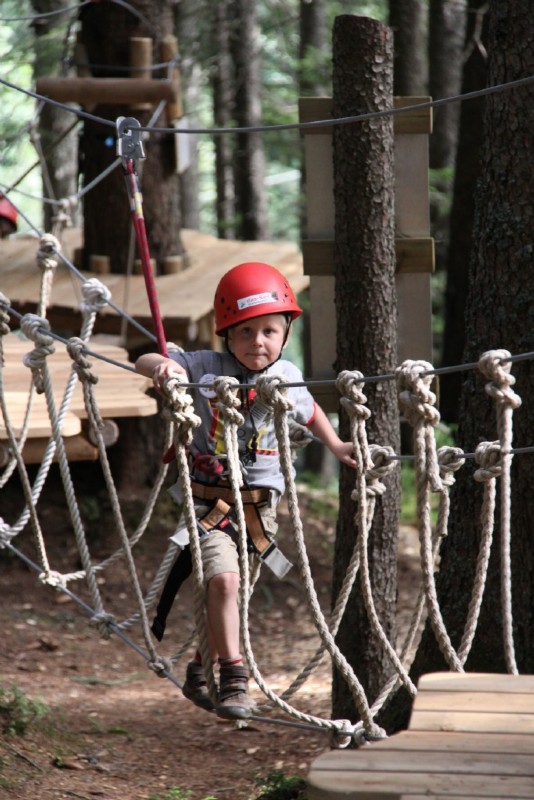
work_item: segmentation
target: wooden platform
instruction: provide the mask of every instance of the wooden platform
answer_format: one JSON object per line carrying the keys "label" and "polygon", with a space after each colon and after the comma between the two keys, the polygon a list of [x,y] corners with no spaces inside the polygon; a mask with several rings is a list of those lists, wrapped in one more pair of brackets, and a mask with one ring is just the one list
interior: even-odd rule
{"label": "wooden platform", "polygon": [[[220,341],[213,334],[212,313],[213,297],[217,283],[225,272],[233,266],[246,261],[262,261],[277,267],[290,282],[295,292],[299,293],[309,286],[309,278],[303,274],[302,256],[296,244],[289,242],[248,242],[224,240],[194,230],[182,230],[181,234],[189,265],[183,272],[155,277],[159,306],[167,339],[187,347],[206,345],[216,346]],[[36,265],[38,241],[34,236],[0,240],[0,289],[9,299],[12,306],[20,313],[34,312],[39,298],[41,274]],[[55,274],[48,316],[54,329],[79,331],[81,322],[79,309],[81,282],[62,261]],[[143,275],[125,275],[82,273],[86,277],[96,277],[111,290],[113,303],[133,317],[149,331],[153,331],[151,316]],[[108,305],[99,314],[95,328],[97,332],[117,335],[122,332],[123,319]],[[61,251],[74,264],[76,250],[82,246],[82,235],[80,229],[65,229]],[[149,341],[134,328],[128,325],[126,347]]]}
{"label": "wooden platform", "polygon": [[[95,388],[95,394],[101,415],[109,423],[121,418],[147,416],[157,413],[157,401],[144,393],[150,382],[142,376],[96,358],[91,358],[94,374],[99,378]],[[21,340],[13,333],[4,338],[5,367],[3,372],[4,390],[10,422],[16,436],[20,435],[27,406],[31,381],[31,372],[23,363],[24,354],[33,349],[33,343]],[[98,456],[97,450],[88,437],[86,412],[81,384],[78,380],[61,428],[69,460],[91,460]],[[51,429],[45,396],[34,392],[27,441],[23,451],[25,463],[40,463],[51,433]],[[72,369],[72,361],[61,343],[56,343],[56,352],[47,358],[53,387],[55,404],[58,410]],[[125,349],[95,338],[89,346],[91,350],[120,363],[128,364],[128,355]],[[0,413],[0,460],[5,462],[7,458],[7,434],[3,418]]]}
{"label": "wooden platform", "polygon": [[516,798],[534,798],[534,676],[516,676],[497,674],[436,673],[423,676],[420,680],[408,731],[356,750],[337,750],[323,754],[312,763],[308,779],[308,800],[414,800],[425,797],[439,800],[477,798],[512,800]]}

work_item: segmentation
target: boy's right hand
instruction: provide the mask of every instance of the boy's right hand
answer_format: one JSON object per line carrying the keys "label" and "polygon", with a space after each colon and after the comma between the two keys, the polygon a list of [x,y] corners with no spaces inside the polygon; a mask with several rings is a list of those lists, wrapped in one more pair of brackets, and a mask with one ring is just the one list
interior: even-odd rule
{"label": "boy's right hand", "polygon": [[174,375],[182,375],[187,377],[187,373],[185,369],[176,362],[170,359],[166,359],[154,367],[152,374],[152,378],[154,386],[159,392],[163,392],[166,380]]}

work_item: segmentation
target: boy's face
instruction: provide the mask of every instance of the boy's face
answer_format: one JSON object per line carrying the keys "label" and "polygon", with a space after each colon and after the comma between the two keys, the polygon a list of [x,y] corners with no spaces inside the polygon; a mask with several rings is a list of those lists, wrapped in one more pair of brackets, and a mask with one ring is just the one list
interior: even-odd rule
{"label": "boy's face", "polygon": [[262,370],[278,359],[285,343],[288,323],[283,314],[272,314],[258,317],[248,320],[229,329],[228,334],[228,342],[230,350],[237,359],[241,363],[249,370],[254,372]]}

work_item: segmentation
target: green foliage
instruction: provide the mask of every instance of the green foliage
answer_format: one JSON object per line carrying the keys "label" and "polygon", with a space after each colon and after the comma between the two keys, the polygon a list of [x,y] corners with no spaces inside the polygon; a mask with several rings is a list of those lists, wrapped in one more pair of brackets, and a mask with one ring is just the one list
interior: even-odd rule
{"label": "green foliage", "polygon": [[1,727],[3,732],[11,735],[23,736],[26,732],[29,726],[36,720],[48,713],[48,707],[42,702],[28,698],[20,688],[15,686],[7,689],[0,685],[0,713]]}
{"label": "green foliage", "polygon": [[[183,789],[180,787],[172,787],[162,797],[158,795],[151,795],[149,800],[190,800],[192,793],[190,790]],[[218,799],[210,794],[201,800],[216,800]]]}
{"label": "green foliage", "polygon": [[[400,521],[409,524],[414,524],[417,519],[416,486],[415,473],[415,466],[413,461],[403,461],[401,464],[401,489],[402,493]],[[441,423],[437,427],[435,431],[436,443],[437,448],[444,446],[452,446],[455,444],[454,437],[454,429]],[[435,523],[439,501],[439,496],[435,494],[431,494],[431,517],[432,523]]]}
{"label": "green foliage", "polygon": [[274,770],[268,773],[266,777],[256,777],[255,782],[260,789],[260,793],[253,798],[253,800],[305,800],[305,793],[306,785],[303,777],[293,776],[285,776],[283,772],[279,770]]}

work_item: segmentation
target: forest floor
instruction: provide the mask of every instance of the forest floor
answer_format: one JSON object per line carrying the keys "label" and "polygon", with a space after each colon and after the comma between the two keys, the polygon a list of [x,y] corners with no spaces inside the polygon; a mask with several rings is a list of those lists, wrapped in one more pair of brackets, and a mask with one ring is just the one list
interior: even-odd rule
{"label": "forest floor", "polygon": [[[75,602],[66,594],[41,585],[36,572],[10,553],[0,551],[1,594],[0,619],[3,643],[0,653],[0,726],[24,721],[36,701],[46,709],[40,718],[29,721],[24,735],[0,731],[0,798],[52,800],[203,800],[249,800],[259,795],[261,782],[278,773],[287,776],[305,776],[313,759],[330,747],[328,734],[273,723],[253,722],[240,728],[199,709],[186,700],[172,681],[159,678],[148,668],[143,657],[117,637],[102,639]],[[250,615],[251,638],[257,664],[269,686],[276,692],[283,690],[320,644],[295,567],[282,582],[264,568],[252,599]],[[300,494],[308,555],[318,595],[325,610],[329,608],[336,511],[334,500],[322,492]],[[50,568],[69,572],[78,555],[63,502],[52,496],[41,510],[41,524],[46,533]],[[416,532],[407,526],[401,529],[399,553],[399,621],[402,628],[419,582]],[[177,596],[159,652],[168,656],[177,651],[194,629],[190,580]],[[300,711],[330,718],[331,667],[326,658],[293,701]],[[166,509],[158,515],[158,532],[146,534],[134,551],[140,581],[147,586],[164,551],[171,524]],[[132,613],[130,577],[122,559],[98,580],[105,605],[122,619]],[[102,557],[110,552],[101,518],[94,508],[91,545]],[[279,541],[285,554],[294,562],[287,509],[281,508]],[[30,534],[25,532],[14,540],[14,545],[37,562]],[[124,502],[132,519],[139,515],[144,501],[140,496]],[[191,650],[173,668],[181,684]],[[89,602],[84,586],[68,584],[73,592]],[[139,633],[127,633],[145,650]],[[252,696],[260,702],[259,689],[252,687]]]}

